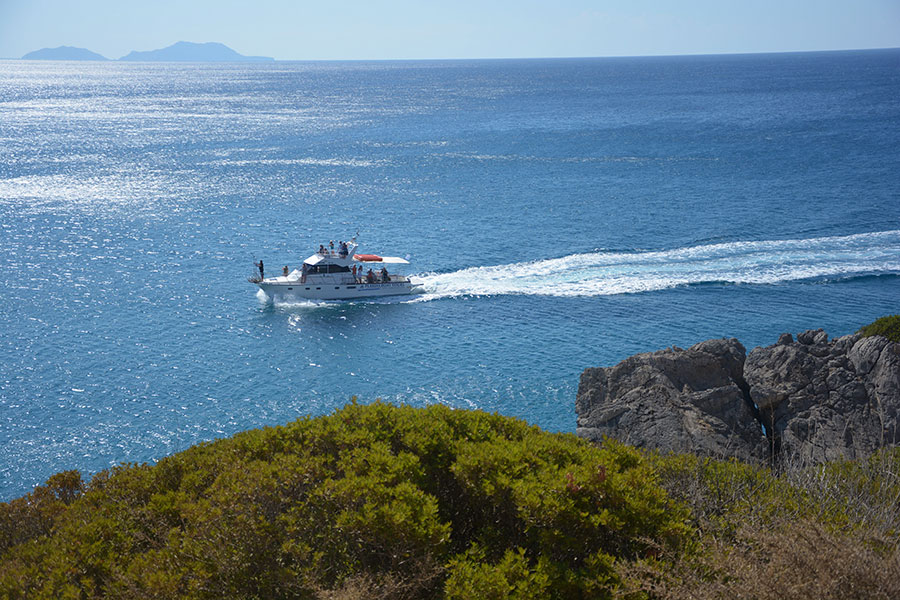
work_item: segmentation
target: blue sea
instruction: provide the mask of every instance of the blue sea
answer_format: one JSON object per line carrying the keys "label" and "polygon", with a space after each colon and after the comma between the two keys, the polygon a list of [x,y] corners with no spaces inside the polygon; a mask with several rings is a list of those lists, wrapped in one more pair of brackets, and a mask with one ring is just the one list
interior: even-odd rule
{"label": "blue sea", "polygon": [[[100,63],[0,61],[0,501],[17,497],[59,470],[78,469],[86,476],[118,463],[152,461],[201,441],[332,411],[351,399],[483,409],[521,418],[552,431],[574,431],[578,375],[587,367],[614,364],[632,354],[732,335],[749,347],[774,343],[781,332],[823,327],[832,337],[847,334],[880,316],[900,312],[900,50],[822,53],[593,59],[225,64]],[[322,243],[348,239],[359,230],[360,251],[407,257],[427,292],[414,298],[280,305],[267,304],[247,278],[260,258],[272,272],[296,267]]]}

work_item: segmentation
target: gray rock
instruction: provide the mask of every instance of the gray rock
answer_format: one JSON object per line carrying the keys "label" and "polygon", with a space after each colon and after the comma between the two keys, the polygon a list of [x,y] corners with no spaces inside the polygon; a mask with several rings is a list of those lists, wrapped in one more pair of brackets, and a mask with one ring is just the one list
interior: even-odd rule
{"label": "gray rock", "polygon": [[900,444],[900,345],[878,336],[863,338],[856,334],[830,340],[822,329],[800,332],[795,343],[791,334],[782,334],[775,345],[753,349],[745,358],[745,348],[735,339],[707,340],[686,350],[675,348],[633,356],[610,368],[587,368],[581,376],[576,402],[577,434],[596,441],[606,435],[642,447],[746,458],[775,458],[817,463],[841,457],[862,457],[883,446]]}
{"label": "gray rock", "polygon": [[577,397],[578,435],[597,441],[606,435],[637,446],[670,451],[689,451],[713,455],[763,458],[766,453],[766,440],[741,387],[744,383],[741,374],[745,350],[736,338],[705,341],[686,350],[675,348],[633,356],[611,368],[589,368],[582,374]]}
{"label": "gray rock", "polygon": [[898,443],[898,409],[900,405],[900,362],[894,353],[899,346],[879,337],[846,336],[828,342],[824,330],[802,332],[797,336],[798,342],[753,349],[746,358],[743,373],[768,435],[785,459],[817,463],[842,457],[855,458],[864,456],[883,446]]}
{"label": "gray rock", "polygon": [[[820,335],[821,336],[825,334],[824,330],[820,329],[816,330],[808,330],[798,334],[797,336],[797,340],[800,344],[807,345],[811,345],[815,343],[817,339],[821,339]],[[827,340],[827,335],[825,337]]]}
{"label": "gray rock", "polygon": [[848,354],[851,362],[856,372],[862,375],[868,375],[880,357],[882,351],[889,342],[887,339],[881,336],[872,336],[861,339],[853,345]]}

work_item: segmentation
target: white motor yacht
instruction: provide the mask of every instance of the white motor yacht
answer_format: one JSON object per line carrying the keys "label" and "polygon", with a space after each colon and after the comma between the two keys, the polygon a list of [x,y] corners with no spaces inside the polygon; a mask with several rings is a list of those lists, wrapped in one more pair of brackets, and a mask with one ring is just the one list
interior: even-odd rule
{"label": "white motor yacht", "polygon": [[320,246],[319,250],[304,261],[301,268],[276,277],[264,277],[263,273],[249,278],[250,282],[256,284],[272,302],[294,301],[302,299],[325,300],[336,300],[413,294],[423,292],[422,285],[411,281],[409,277],[389,271],[387,265],[404,265],[409,265],[408,261],[402,258],[356,253],[358,246],[355,235],[349,242],[339,243],[337,248]]}

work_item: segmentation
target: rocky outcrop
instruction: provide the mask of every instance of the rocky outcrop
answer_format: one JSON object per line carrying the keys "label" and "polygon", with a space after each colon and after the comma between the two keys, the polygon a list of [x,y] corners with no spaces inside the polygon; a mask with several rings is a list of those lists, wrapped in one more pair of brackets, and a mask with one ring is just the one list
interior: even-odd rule
{"label": "rocky outcrop", "polygon": [[752,350],[745,361],[744,376],[749,385],[751,398],[759,409],[764,424],[779,451],[785,456],[808,462],[821,462],[841,457],[856,458],[869,454],[875,449],[900,442],[898,419],[900,415],[900,346],[880,336],[862,338],[856,334],[829,341],[823,329],[799,334],[796,342],[781,337],[778,344]]}
{"label": "rocky outcrop", "polygon": [[577,397],[578,435],[597,441],[604,436],[613,437],[634,445],[674,451],[698,451],[715,455],[734,455],[743,458],[762,458],[766,452],[766,441],[745,391],[746,385],[741,375],[746,349],[734,338],[702,342],[686,350],[676,347],[656,352],[636,355],[611,368],[589,368],[582,374]]}
{"label": "rocky outcrop", "polygon": [[766,459],[789,457],[814,462],[865,455],[882,446],[900,444],[900,345],[879,336],[863,338],[856,334],[829,341],[824,330],[799,333],[795,342],[791,334],[783,334],[775,345],[754,349],[748,354],[737,339],[708,340],[687,349],[674,348],[633,356],[613,367],[586,369],[582,375],[577,395],[578,435],[595,441],[606,435],[637,446],[672,451],[688,451],[719,456]]}

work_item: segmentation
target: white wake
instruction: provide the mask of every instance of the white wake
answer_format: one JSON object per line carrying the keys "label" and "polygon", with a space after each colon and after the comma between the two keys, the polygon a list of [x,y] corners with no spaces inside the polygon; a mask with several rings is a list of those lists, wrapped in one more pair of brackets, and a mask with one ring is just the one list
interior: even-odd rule
{"label": "white wake", "polygon": [[421,300],[464,295],[503,295],[510,294],[568,296],[592,296],[643,292],[694,284],[720,282],[744,284],[770,284],[787,281],[822,278],[843,278],[873,274],[900,274],[900,230],[806,239],[722,243],[651,252],[599,252],[571,255],[560,258],[493,266],[468,268],[448,273],[419,275],[426,292]]}

